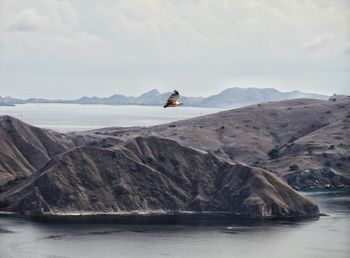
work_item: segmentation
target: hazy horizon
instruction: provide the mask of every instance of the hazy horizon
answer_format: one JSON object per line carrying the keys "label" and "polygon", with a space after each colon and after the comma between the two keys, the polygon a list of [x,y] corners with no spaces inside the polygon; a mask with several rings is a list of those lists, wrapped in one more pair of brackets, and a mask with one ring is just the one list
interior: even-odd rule
{"label": "hazy horizon", "polygon": [[210,0],[192,1],[116,1],[104,0],[100,1],[32,0],[27,1],[13,0],[3,0],[0,4],[0,95],[24,98],[74,99],[83,96],[95,96],[106,97],[117,93],[134,97],[155,88],[162,92],[178,89],[185,96],[209,96],[231,87],[275,88],[283,92],[296,90],[327,95],[338,94],[350,95],[350,2],[346,0],[330,1],[311,0],[306,2],[294,1],[214,1]]}

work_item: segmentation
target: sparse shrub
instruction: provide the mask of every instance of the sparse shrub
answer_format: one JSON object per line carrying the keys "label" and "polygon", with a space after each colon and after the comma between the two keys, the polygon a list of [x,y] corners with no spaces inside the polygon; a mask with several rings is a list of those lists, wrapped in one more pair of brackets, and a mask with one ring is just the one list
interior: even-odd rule
{"label": "sparse shrub", "polygon": [[114,152],[112,152],[112,157],[113,159],[117,158],[117,154]]}
{"label": "sparse shrub", "polygon": [[147,163],[153,164],[153,159],[151,157],[147,157],[146,159]]}
{"label": "sparse shrub", "polygon": [[288,123],[284,123],[282,124],[278,127],[283,128],[288,127],[289,124]]}
{"label": "sparse shrub", "polygon": [[324,113],[328,114],[331,114],[332,112],[329,110]]}
{"label": "sparse shrub", "polygon": [[295,164],[293,164],[289,166],[289,170],[291,171],[295,171],[299,170],[299,166]]}
{"label": "sparse shrub", "polygon": [[279,158],[280,154],[279,153],[279,149],[275,147],[276,148],[274,148],[270,151],[268,153],[269,158],[271,159],[275,159]]}
{"label": "sparse shrub", "polygon": [[113,190],[114,195],[117,196],[125,194],[129,193],[127,191],[127,190],[123,187],[119,185],[116,185]]}
{"label": "sparse shrub", "polygon": [[88,146],[93,146],[98,144],[98,142],[96,141],[92,141],[88,143]]}
{"label": "sparse shrub", "polygon": [[176,127],[176,125],[172,124],[170,125],[168,126],[173,128],[174,127]]}
{"label": "sparse shrub", "polygon": [[159,161],[164,162],[166,161],[166,159],[161,153],[158,157]]}
{"label": "sparse shrub", "polygon": [[334,145],[330,145],[328,149],[330,150],[334,150],[335,148],[335,146]]}
{"label": "sparse shrub", "polygon": [[259,104],[258,103],[258,107],[261,107],[263,105]]}
{"label": "sparse shrub", "polygon": [[221,130],[225,129],[225,126],[221,126],[220,128]]}
{"label": "sparse shrub", "polygon": [[324,166],[331,167],[332,163],[330,160],[328,160],[324,162]]}
{"label": "sparse shrub", "polygon": [[172,165],[176,167],[180,165],[180,162],[176,159],[171,159],[171,161]]}
{"label": "sparse shrub", "polygon": [[297,141],[297,138],[293,136],[287,141],[290,143],[295,141],[296,139]]}
{"label": "sparse shrub", "polygon": [[290,148],[296,144],[294,143],[290,143],[286,145],[286,148]]}
{"label": "sparse shrub", "polygon": [[336,165],[339,169],[340,168],[342,167],[342,163],[341,162],[337,162]]}
{"label": "sparse shrub", "polygon": [[9,201],[7,199],[3,199],[1,200],[0,201],[0,209],[3,208],[7,207],[8,205],[9,207]]}

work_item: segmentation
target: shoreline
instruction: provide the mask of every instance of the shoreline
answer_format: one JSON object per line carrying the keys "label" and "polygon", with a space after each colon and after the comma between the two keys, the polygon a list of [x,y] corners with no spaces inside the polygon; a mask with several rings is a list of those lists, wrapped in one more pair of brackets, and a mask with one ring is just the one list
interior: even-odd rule
{"label": "shoreline", "polygon": [[295,222],[309,220],[316,220],[325,215],[322,213],[315,215],[276,217],[272,216],[260,217],[249,217],[227,212],[194,212],[190,211],[174,212],[123,212],[101,213],[48,213],[41,215],[34,216],[32,215],[27,215],[11,212],[0,212],[0,217],[18,217],[45,223],[90,224],[153,224],[189,224],[193,225],[198,224],[225,224],[237,222],[249,222],[256,223],[263,222],[286,221]]}

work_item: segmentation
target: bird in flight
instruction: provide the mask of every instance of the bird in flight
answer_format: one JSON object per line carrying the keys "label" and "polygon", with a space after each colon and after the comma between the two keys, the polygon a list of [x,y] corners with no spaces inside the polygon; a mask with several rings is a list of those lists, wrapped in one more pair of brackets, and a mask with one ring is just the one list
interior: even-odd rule
{"label": "bird in flight", "polygon": [[171,107],[175,107],[183,105],[183,103],[179,103],[179,98],[180,96],[178,91],[176,90],[174,90],[170,97],[168,99],[164,106],[164,108]]}

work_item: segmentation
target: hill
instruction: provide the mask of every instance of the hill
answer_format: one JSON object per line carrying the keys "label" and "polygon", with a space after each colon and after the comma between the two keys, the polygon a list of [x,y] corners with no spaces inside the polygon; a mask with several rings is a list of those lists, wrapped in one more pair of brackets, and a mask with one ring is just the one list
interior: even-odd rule
{"label": "hill", "polygon": [[350,97],[339,98],[336,102],[310,99],[301,99],[259,104],[200,117],[152,127],[127,129],[109,128],[83,133],[84,134],[98,134],[117,138],[125,141],[128,137],[155,135],[173,139],[184,145],[193,147],[213,153],[225,159],[248,164],[252,166],[259,166],[275,172],[286,180],[297,189],[313,189],[336,188],[350,185],[349,179],[350,173],[349,169],[350,163]]}
{"label": "hill", "polygon": [[60,153],[64,152],[68,148],[74,146],[73,140],[68,136],[51,131],[38,128],[29,125],[9,116],[0,116],[0,186],[5,182],[15,182],[30,175],[35,171],[41,168],[53,157]]}
{"label": "hill", "polygon": [[202,100],[194,105],[196,106],[207,107],[234,108],[236,108],[264,102],[285,100],[302,98],[319,99],[328,99],[328,97],[323,95],[315,94],[304,93],[299,91],[285,92],[281,92],[275,89],[271,88],[241,88],[236,87],[227,89],[216,95],[211,96]]}
{"label": "hill", "polygon": [[222,212],[249,217],[283,217],[314,216],[318,212],[316,206],[293,190],[286,183],[296,189],[307,190],[343,188],[350,187],[350,97],[340,96],[333,100],[301,99],[264,103],[172,123],[148,127],[110,128],[66,134],[60,134],[28,125],[16,119],[6,116],[0,118],[1,152],[0,205],[2,210],[13,211],[26,214],[111,213],[129,213],[210,212]]}
{"label": "hill", "polygon": [[251,167],[222,160],[213,155],[187,147],[181,145],[175,141],[158,137],[150,136],[133,138],[122,144],[105,149],[90,147],[80,147],[74,148],[51,159],[44,167],[33,173],[17,185],[13,186],[0,194],[2,210],[18,212],[27,215],[42,216],[56,214],[162,214],[188,212],[200,212],[229,213],[233,215],[247,217],[311,217],[318,216],[318,207],[309,200],[299,194],[278,178],[264,169]]}

